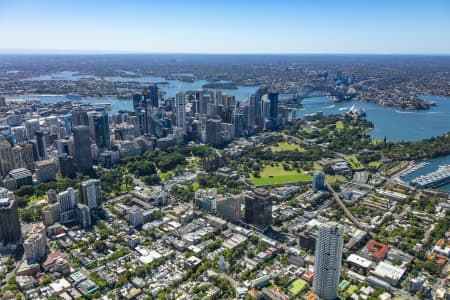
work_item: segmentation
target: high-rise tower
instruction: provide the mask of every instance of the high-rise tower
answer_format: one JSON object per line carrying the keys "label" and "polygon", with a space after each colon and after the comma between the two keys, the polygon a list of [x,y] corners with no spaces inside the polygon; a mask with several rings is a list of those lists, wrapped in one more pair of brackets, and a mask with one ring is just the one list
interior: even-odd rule
{"label": "high-rise tower", "polygon": [[182,92],[177,92],[176,95],[175,103],[176,119],[177,127],[182,128],[184,129],[185,127],[186,109],[185,104],[185,94]]}
{"label": "high-rise tower", "polygon": [[159,107],[159,101],[158,88],[156,84],[150,84],[148,88],[148,97],[150,101],[150,105],[153,107]]}
{"label": "high-rise tower", "polygon": [[109,127],[108,114],[105,112],[101,113],[96,113],[93,117],[94,135],[97,146],[101,149],[109,149],[110,147],[110,136]]}
{"label": "high-rise tower", "polygon": [[90,132],[88,126],[78,126],[73,128],[74,147],[75,153],[75,163],[77,170],[82,173],[86,173],[90,171],[93,165],[92,160],[92,156],[90,138]]}
{"label": "high-rise tower", "polygon": [[343,245],[343,227],[337,223],[332,222],[321,225],[319,228],[318,237],[316,242],[314,271],[313,292],[322,299],[327,300],[333,300],[337,298],[342,257]]}
{"label": "high-rise tower", "polygon": [[15,202],[13,193],[2,187],[0,187],[0,243],[6,244],[11,243],[17,243],[21,237],[21,226],[20,224],[17,203]]}

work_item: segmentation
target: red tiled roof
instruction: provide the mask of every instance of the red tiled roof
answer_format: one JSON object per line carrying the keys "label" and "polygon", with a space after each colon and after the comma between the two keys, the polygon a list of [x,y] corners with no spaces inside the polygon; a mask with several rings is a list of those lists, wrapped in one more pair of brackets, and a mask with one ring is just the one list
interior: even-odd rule
{"label": "red tiled roof", "polygon": [[379,260],[383,259],[386,255],[390,248],[389,246],[375,241],[373,240],[371,240],[368,244],[366,248],[371,252],[371,257],[375,258],[375,259]]}

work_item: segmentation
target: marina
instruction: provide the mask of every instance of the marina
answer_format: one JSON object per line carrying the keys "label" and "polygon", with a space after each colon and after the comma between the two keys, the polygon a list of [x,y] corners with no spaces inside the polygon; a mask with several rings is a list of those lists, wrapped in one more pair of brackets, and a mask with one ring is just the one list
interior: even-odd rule
{"label": "marina", "polygon": [[411,167],[402,172],[402,176],[405,176],[415,172],[430,164],[427,162],[421,162],[417,164],[415,164]]}
{"label": "marina", "polygon": [[441,186],[446,184],[450,182],[450,165],[444,165],[439,167],[437,171],[420,176],[410,181],[410,184],[417,187],[422,188],[432,188]]}

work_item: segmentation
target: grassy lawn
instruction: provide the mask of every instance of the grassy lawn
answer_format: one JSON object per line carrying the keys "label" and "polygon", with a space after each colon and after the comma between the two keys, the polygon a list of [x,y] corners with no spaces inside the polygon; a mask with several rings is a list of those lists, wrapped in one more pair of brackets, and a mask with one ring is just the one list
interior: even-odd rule
{"label": "grassy lawn", "polygon": [[200,165],[200,158],[198,157],[189,157],[185,160],[187,160],[188,166],[188,167],[192,168],[199,167]]}
{"label": "grassy lawn", "polygon": [[298,279],[294,281],[288,286],[289,291],[294,295],[296,295],[302,292],[306,289],[307,285],[307,284],[304,280],[300,279]]}
{"label": "grassy lawn", "polygon": [[355,293],[359,291],[358,287],[355,285],[350,285],[352,286],[348,287],[347,291],[344,293],[350,297],[353,293]]}
{"label": "grassy lawn", "polygon": [[364,169],[364,167],[355,156],[350,156],[345,158],[350,165],[351,169],[355,171],[362,170]]}
{"label": "grassy lawn", "polygon": [[289,143],[285,141],[286,142],[280,142],[275,145],[273,145],[267,148],[270,148],[272,152],[289,151],[296,151],[302,152],[306,150],[302,147],[294,143]]}
{"label": "grassy lawn", "polygon": [[272,167],[267,165],[260,174],[260,178],[255,178],[251,173],[250,177],[250,181],[255,185],[273,185],[290,183],[305,182],[312,180],[312,176],[302,173],[298,173],[294,170],[292,171],[288,171],[284,170],[282,166],[276,166]]}
{"label": "grassy lawn", "polygon": [[341,121],[337,121],[336,124],[336,128],[337,130],[341,130],[344,129],[344,123]]}
{"label": "grassy lawn", "polygon": [[380,167],[381,163],[380,161],[371,161],[373,162],[369,162],[368,165],[369,167],[378,169]]}
{"label": "grassy lawn", "polygon": [[33,205],[37,204],[42,201],[46,199],[45,195],[39,196],[34,196],[34,195],[29,198],[29,205]]}
{"label": "grassy lawn", "polygon": [[342,175],[326,175],[326,179],[329,184],[332,185],[336,183],[340,184],[348,181],[346,177]]}
{"label": "grassy lawn", "polygon": [[200,188],[200,184],[198,182],[194,182],[193,185],[193,190],[196,191]]}
{"label": "grassy lawn", "polygon": [[169,178],[175,175],[175,172],[173,171],[169,171],[164,173],[163,172],[159,174],[162,181],[163,180],[164,180]]}
{"label": "grassy lawn", "polygon": [[322,171],[323,169],[322,165],[320,163],[316,162],[314,162],[313,165],[314,171]]}
{"label": "grassy lawn", "polygon": [[389,169],[388,165],[387,167],[384,171],[384,173],[390,176],[391,175],[398,172],[402,169],[406,167],[408,163],[407,161],[400,161],[402,162],[398,163],[393,167]]}

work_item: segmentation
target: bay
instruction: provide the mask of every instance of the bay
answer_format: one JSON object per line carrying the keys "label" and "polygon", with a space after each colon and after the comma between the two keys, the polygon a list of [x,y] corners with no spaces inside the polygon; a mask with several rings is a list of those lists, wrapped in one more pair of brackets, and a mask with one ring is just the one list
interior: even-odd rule
{"label": "bay", "polygon": [[354,105],[359,108],[365,109],[367,113],[367,119],[374,123],[375,128],[368,133],[373,137],[379,139],[386,139],[390,141],[415,141],[445,134],[450,131],[450,97],[432,96],[423,96],[424,99],[436,102],[437,106],[433,106],[428,110],[404,110],[394,107],[385,106],[374,103],[370,103],[357,100],[338,102],[325,97],[316,97],[304,99],[303,102],[304,108],[297,110],[297,117],[321,111],[326,115],[346,113]]}

